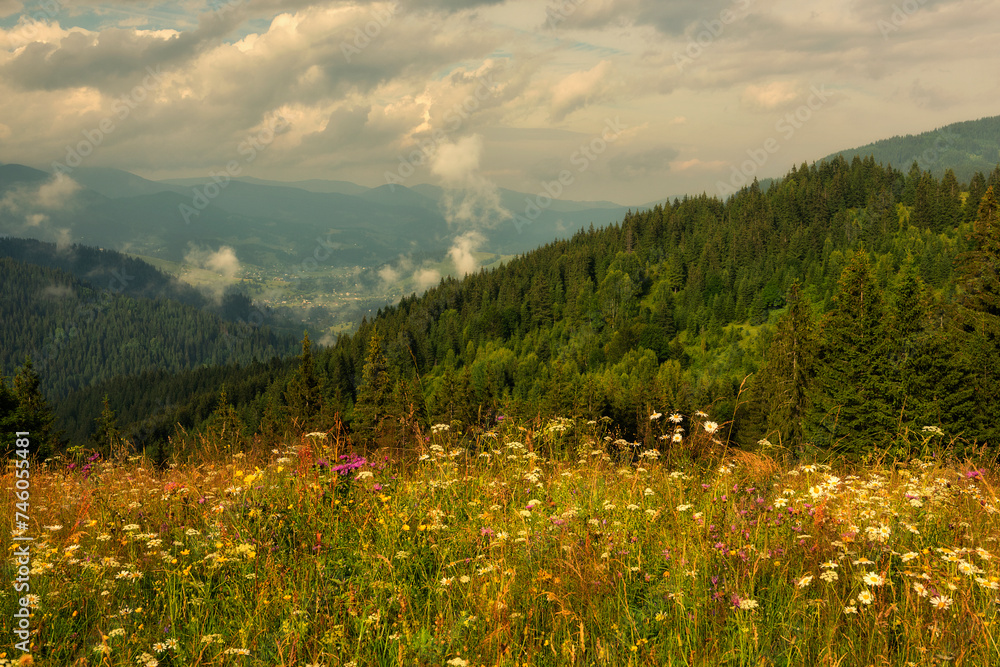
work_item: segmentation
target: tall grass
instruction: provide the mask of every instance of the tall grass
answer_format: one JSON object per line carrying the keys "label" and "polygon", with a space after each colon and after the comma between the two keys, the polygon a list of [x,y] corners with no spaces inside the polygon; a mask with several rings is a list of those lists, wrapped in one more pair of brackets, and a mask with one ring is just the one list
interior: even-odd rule
{"label": "tall grass", "polygon": [[[660,449],[644,450],[606,434],[601,423],[507,424],[495,431],[461,439],[444,426],[435,427],[420,449],[407,458],[354,451],[341,436],[306,436],[273,450],[257,450],[174,464],[160,472],[142,457],[120,464],[96,461],[85,471],[56,460],[34,470],[32,481],[32,570],[34,663],[42,665],[825,665],[1000,665],[997,627],[1000,583],[995,472],[967,463],[926,460],[839,470],[820,465],[780,465],[766,456],[730,450],[709,466],[688,455],[712,451],[712,423],[696,418],[678,443],[666,432]],[[8,584],[0,597],[0,613],[10,623],[18,596]],[[8,635],[1,665],[20,656]],[[14,579],[12,560],[3,562],[8,582]],[[14,474],[8,469],[2,483],[12,490]],[[4,516],[14,515],[11,495]]]}

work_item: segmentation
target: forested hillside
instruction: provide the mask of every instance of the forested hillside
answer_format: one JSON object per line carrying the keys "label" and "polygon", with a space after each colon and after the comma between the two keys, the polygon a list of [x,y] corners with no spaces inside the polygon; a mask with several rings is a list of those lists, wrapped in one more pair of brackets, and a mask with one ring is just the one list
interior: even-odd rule
{"label": "forested hillside", "polygon": [[149,298],[169,298],[196,307],[205,307],[209,303],[203,294],[194,288],[160,271],[148,263],[113,250],[77,245],[61,248],[54,244],[26,238],[0,237],[0,257],[6,257],[20,262],[61,270],[94,287],[128,295]]}
{"label": "forested hillside", "polygon": [[[419,376],[430,420],[488,424],[505,414],[598,418],[606,414],[635,437],[650,434],[649,414],[674,409],[687,413],[710,404],[723,420],[736,416],[731,437],[747,447],[764,438],[856,452],[885,442],[901,429],[931,426],[978,441],[996,438],[995,380],[996,302],[974,304],[976,291],[995,289],[996,254],[995,199],[984,194],[1000,182],[1000,168],[961,186],[949,171],[940,180],[914,167],[907,175],[868,160],[838,160],[798,168],[763,193],[755,184],[725,202],[703,196],[627,216],[620,224],[548,245],[498,270],[444,283],[422,297],[406,298],[319,358],[326,399],[350,412],[355,400],[377,414],[392,412],[391,392],[371,392],[374,375],[363,370],[381,365],[380,351],[368,344],[378,330],[388,378],[394,376],[397,395]],[[794,304],[785,314],[771,312],[785,307],[791,292]],[[788,369],[789,353],[799,357]]]}
{"label": "forested hillside", "polygon": [[[835,160],[797,168],[764,191],[756,183],[725,201],[700,195],[627,215],[619,224],[580,233],[463,280],[447,279],[424,295],[407,297],[313,357],[307,341],[298,369],[276,374],[270,386],[227,398],[241,427],[250,432],[329,428],[338,413],[348,421],[357,440],[390,438],[400,446],[433,423],[445,423],[456,429],[487,428],[506,418],[610,419],[623,436],[667,445],[674,427],[649,415],[705,409],[726,426],[725,441],[741,447],[778,446],[798,454],[808,450],[862,455],[871,451],[904,453],[932,436],[979,444],[997,439],[998,351],[996,186],[1000,185],[1000,167],[963,185],[948,170],[941,179],[914,166],[906,173],[867,160]],[[72,398],[78,424],[94,424],[101,405],[92,392]],[[193,428],[207,411],[227,408],[224,402],[209,403],[207,386],[198,409],[184,408]],[[169,378],[146,378],[147,401],[168,391]],[[110,408],[134,419],[136,399],[122,394]]]}
{"label": "forested hillside", "polygon": [[856,155],[863,157],[872,156],[879,163],[905,169],[915,161],[922,170],[927,170],[939,178],[950,168],[960,180],[968,182],[976,172],[989,173],[1000,159],[1000,115],[976,120],[959,122],[915,135],[898,136],[880,140],[858,148],[838,152],[827,157],[825,161],[831,161],[839,155],[850,161]]}
{"label": "forested hillside", "polygon": [[[102,380],[154,370],[171,373],[201,366],[251,362],[289,354],[295,350],[294,339],[264,329],[255,329],[245,324],[224,321],[215,314],[168,299],[150,299],[122,294],[126,280],[97,288],[83,283],[66,272],[0,257],[0,284],[4,285],[0,305],[0,370],[9,377],[29,356],[41,381],[42,392],[51,400],[58,400],[70,392]],[[131,385],[131,392],[141,394],[142,385]]]}

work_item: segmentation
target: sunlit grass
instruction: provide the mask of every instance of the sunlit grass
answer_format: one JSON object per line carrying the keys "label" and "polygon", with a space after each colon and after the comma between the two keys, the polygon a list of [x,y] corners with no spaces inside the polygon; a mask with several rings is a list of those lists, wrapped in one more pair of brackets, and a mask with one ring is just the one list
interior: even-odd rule
{"label": "sunlit grass", "polygon": [[[592,424],[565,421],[542,425],[512,425],[462,440],[444,426],[432,429],[422,449],[404,462],[377,452],[354,452],[343,440],[315,435],[269,449],[180,464],[159,472],[143,458],[120,464],[97,461],[86,471],[57,461],[32,471],[32,518],[33,653],[37,665],[147,665],[861,665],[1000,664],[996,640],[1000,582],[995,473],[969,464],[914,461],[901,465],[834,470],[816,464],[782,468],[765,456],[736,452],[709,465],[692,463],[678,452],[703,451],[711,422],[695,417],[680,444],[665,437],[661,452],[616,441]],[[3,588],[1,613],[12,619],[16,597],[10,585]],[[14,475],[8,470],[3,486],[13,489]],[[8,582],[14,566],[5,560]]]}

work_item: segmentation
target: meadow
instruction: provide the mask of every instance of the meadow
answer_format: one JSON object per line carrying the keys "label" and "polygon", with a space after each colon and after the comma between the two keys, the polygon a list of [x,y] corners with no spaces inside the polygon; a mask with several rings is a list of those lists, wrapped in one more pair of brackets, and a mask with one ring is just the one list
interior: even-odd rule
{"label": "meadow", "polygon": [[[703,415],[656,415],[654,446],[618,440],[607,422],[498,423],[496,430],[461,437],[447,425],[432,426],[416,452],[358,451],[336,430],[233,453],[204,439],[200,455],[159,469],[142,456],[109,462],[91,454],[34,464],[31,480],[31,525],[17,536],[31,536],[31,662],[13,648],[12,634],[4,632],[0,665],[294,665],[306,667],[417,665],[541,667],[548,665],[828,665],[999,665],[1000,554],[995,465],[950,457],[933,428],[921,434],[927,455],[911,461],[801,463],[764,441],[754,453],[725,448],[720,426]],[[7,628],[18,608],[14,557],[7,555],[0,610]],[[6,524],[13,525],[15,475],[12,465],[4,473]],[[8,555],[19,544],[4,536]]]}

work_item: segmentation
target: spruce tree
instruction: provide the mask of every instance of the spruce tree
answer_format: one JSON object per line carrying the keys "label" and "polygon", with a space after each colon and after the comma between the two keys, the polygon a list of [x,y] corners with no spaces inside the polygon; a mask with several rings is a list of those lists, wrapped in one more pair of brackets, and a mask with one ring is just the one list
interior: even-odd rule
{"label": "spruce tree", "polygon": [[228,399],[224,385],[219,394],[217,405],[208,421],[208,432],[210,443],[217,447],[220,452],[233,453],[241,450],[244,443],[244,434],[245,426],[234,408]]}
{"label": "spruce tree", "polygon": [[838,290],[833,299],[834,307],[824,320],[818,358],[818,368],[809,423],[809,432],[815,444],[826,446],[853,458],[858,458],[887,443],[894,433],[896,425],[890,395],[887,340],[882,293],[873,276],[868,255],[861,249],[842,273]]}
{"label": "spruce tree", "polygon": [[17,413],[18,403],[17,398],[3,375],[0,375],[0,447],[5,455],[9,455],[15,448],[16,432],[22,429],[17,421]]}
{"label": "spruce tree", "polygon": [[17,401],[15,416],[16,431],[29,431],[34,454],[41,460],[50,456],[57,449],[60,435],[54,428],[54,415],[40,389],[40,378],[34,370],[29,356],[13,378],[13,394]]}
{"label": "spruce tree", "polygon": [[982,198],[971,236],[973,248],[956,258],[956,283],[959,288],[956,337],[967,367],[971,372],[970,380],[976,397],[978,418],[973,426],[977,438],[995,443],[1000,437],[1000,408],[996,399],[1000,394],[1000,211],[993,187],[989,187]]}
{"label": "spruce tree", "polygon": [[803,296],[799,283],[794,282],[787,297],[789,308],[778,322],[776,333],[767,351],[764,363],[754,378],[753,392],[763,414],[769,439],[776,437],[779,442],[790,449],[802,447],[805,437],[805,417],[810,407],[810,390],[814,373],[818,340],[809,304]]}
{"label": "spruce tree", "polygon": [[318,428],[320,419],[323,409],[323,403],[320,382],[315,371],[314,362],[309,335],[306,331],[303,337],[299,368],[289,384],[285,394],[289,417],[294,428],[303,431],[308,431]]}
{"label": "spruce tree", "polygon": [[93,437],[93,442],[97,451],[106,457],[123,453],[122,445],[123,440],[117,424],[117,419],[110,406],[108,396],[104,395],[102,406],[102,412],[96,420],[96,428]]}
{"label": "spruce tree", "polygon": [[388,362],[382,346],[382,340],[378,330],[374,328],[370,340],[362,373],[362,381],[358,388],[351,427],[354,432],[365,438],[373,439],[378,437],[382,425],[391,412],[393,394],[393,383],[389,371]]}

